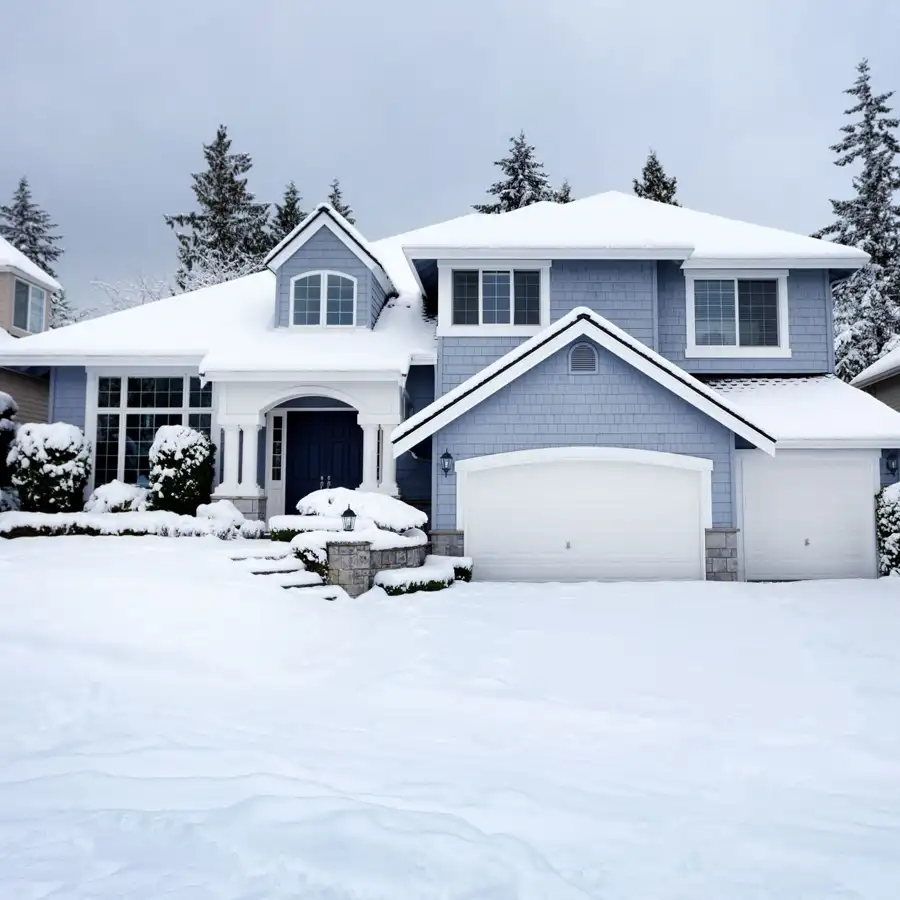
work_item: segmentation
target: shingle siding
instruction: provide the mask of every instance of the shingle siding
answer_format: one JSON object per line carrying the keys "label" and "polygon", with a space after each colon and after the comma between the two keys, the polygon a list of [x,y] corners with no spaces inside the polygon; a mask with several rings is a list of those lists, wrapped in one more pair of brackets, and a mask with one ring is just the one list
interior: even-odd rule
{"label": "shingle siding", "polygon": [[556,321],[576,307],[582,306],[590,308],[650,347],[656,350],[654,301],[656,266],[654,262],[638,261],[586,261],[556,260],[550,270],[550,305],[551,321]]}
{"label": "shingle siding", "polygon": [[276,302],[275,323],[280,326],[288,326],[290,322],[290,278],[311,270],[328,269],[357,278],[357,293],[356,322],[358,326],[370,327],[373,320],[373,305],[376,301],[373,292],[374,277],[365,264],[328,228],[322,227],[279,268],[276,274]]}
{"label": "shingle siding", "polygon": [[82,367],[58,367],[51,370],[51,387],[50,396],[52,406],[50,420],[54,422],[64,422],[76,425],[84,430],[85,424],[86,398],[86,370]]}
{"label": "shingle siding", "polygon": [[[733,522],[732,456],[733,438],[731,432],[626,363],[598,346],[599,363],[597,375],[568,375],[568,349],[561,350],[440,431],[434,437],[435,457],[447,449],[457,459],[519,450],[567,446],[602,446],[634,448],[683,454],[711,459],[715,465],[712,477],[713,525],[730,526]],[[434,463],[433,529],[456,528],[456,475],[440,476]],[[572,487],[577,497],[577,486],[560,485],[561,490]]]}
{"label": "shingle siding", "polygon": [[38,377],[27,375],[5,368],[0,368],[0,392],[5,392],[12,396],[18,407],[18,412],[15,418],[18,423],[42,423],[48,421],[49,405],[49,380],[45,377]]}
{"label": "shingle siding", "polygon": [[831,371],[833,358],[829,351],[831,340],[831,297],[826,274],[820,270],[793,270],[788,277],[789,336],[792,353],[790,359],[686,359],[684,355],[686,343],[686,287],[684,274],[677,262],[660,261],[658,265],[659,352],[689,372],[696,374],[708,373],[731,374],[753,373],[768,374],[819,374]]}

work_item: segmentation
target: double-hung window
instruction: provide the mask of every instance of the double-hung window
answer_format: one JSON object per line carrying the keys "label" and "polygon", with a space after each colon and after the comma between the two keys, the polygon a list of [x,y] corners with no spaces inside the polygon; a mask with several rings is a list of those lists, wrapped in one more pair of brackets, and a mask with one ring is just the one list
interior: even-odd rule
{"label": "double-hung window", "polygon": [[291,308],[291,324],[297,326],[354,326],[357,294],[357,282],[355,278],[335,272],[318,271],[305,273],[291,279],[290,286]]}
{"label": "double-hung window", "polygon": [[539,326],[541,322],[541,301],[542,279],[540,270],[497,268],[466,269],[453,269],[451,281],[451,325],[459,326]]}
{"label": "double-hung window", "polygon": [[97,428],[95,444],[95,467],[94,484],[101,485],[117,478],[130,484],[147,485],[149,473],[149,451],[159,426],[184,424],[211,437],[212,423],[212,385],[195,376],[153,377],[112,377],[102,376],[97,379]]}
{"label": "double-hung window", "polygon": [[15,280],[14,297],[13,324],[15,328],[31,333],[37,333],[44,330],[45,312],[47,301],[46,290],[19,280]]}
{"label": "double-hung window", "polygon": [[729,275],[715,272],[713,277],[687,274],[687,356],[694,357],[789,357],[787,301],[787,278],[785,273],[752,273]]}

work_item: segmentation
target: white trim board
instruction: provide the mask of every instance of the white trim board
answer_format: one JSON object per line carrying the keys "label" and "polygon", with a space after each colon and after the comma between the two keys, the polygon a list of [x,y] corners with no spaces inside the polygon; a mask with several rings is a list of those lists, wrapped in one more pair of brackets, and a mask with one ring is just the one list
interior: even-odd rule
{"label": "white trim board", "polygon": [[395,458],[462,415],[555,353],[582,337],[587,337],[737,434],[772,456],[775,451],[775,438],[751,423],[730,401],[588,308],[578,307],[537,335],[526,341],[422,410],[395,429],[391,436]]}

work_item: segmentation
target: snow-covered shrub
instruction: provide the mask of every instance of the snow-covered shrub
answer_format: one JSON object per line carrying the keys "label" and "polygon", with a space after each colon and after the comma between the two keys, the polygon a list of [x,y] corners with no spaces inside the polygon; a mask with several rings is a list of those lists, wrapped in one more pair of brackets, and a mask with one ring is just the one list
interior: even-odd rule
{"label": "snow-covered shrub", "polygon": [[455,580],[455,559],[448,557],[431,555],[427,557],[423,566],[415,568],[405,568],[381,571],[377,573],[374,579],[374,585],[380,587],[390,596],[397,596],[410,593],[439,591],[451,586]]}
{"label": "snow-covered shrub", "polygon": [[881,575],[900,575],[900,483],[886,487],[881,490],[876,499],[876,515],[880,568]]}
{"label": "snow-covered shrub", "polygon": [[228,525],[238,528],[246,521],[244,516],[230,500],[222,499],[211,503],[199,505],[196,511],[197,518],[206,518],[216,520],[224,525]]}
{"label": "snow-covered shrub", "polygon": [[340,488],[335,488],[316,491],[304,497],[297,503],[296,507],[301,516],[311,516],[340,517],[349,506],[359,518],[372,520],[379,528],[400,533],[412,528],[422,528],[427,522],[427,514],[399,500],[385,494]]}
{"label": "snow-covered shrub", "polygon": [[116,479],[106,484],[99,486],[93,491],[84,508],[85,512],[96,513],[116,513],[138,511],[143,511],[148,508],[147,499],[148,490],[134,485],[129,485]]}
{"label": "snow-covered shrub", "polygon": [[80,428],[66,423],[24,424],[18,430],[7,457],[7,463],[11,470],[11,482],[17,490],[21,509],[28,512],[74,512],[82,509],[84,491],[90,474],[91,462],[90,446]]}
{"label": "snow-covered shrub", "polygon": [[10,485],[10,472],[6,462],[10,447],[16,433],[17,426],[12,420],[18,411],[17,405],[11,396],[4,392],[0,391],[0,488]]}
{"label": "snow-covered shrub", "polygon": [[472,558],[468,557],[447,557],[452,563],[454,568],[455,580],[463,582],[471,582],[473,573],[474,563]]}
{"label": "snow-covered shrub", "polygon": [[252,540],[265,538],[267,534],[266,522],[257,520],[247,520],[242,523],[238,529],[238,536],[244,539],[248,539]]}
{"label": "snow-covered shrub", "polygon": [[150,474],[150,503],[153,509],[169,511],[185,515],[193,515],[201,504],[209,504],[214,476],[214,448],[209,439],[202,433],[183,425],[167,425],[159,428],[149,452]]}

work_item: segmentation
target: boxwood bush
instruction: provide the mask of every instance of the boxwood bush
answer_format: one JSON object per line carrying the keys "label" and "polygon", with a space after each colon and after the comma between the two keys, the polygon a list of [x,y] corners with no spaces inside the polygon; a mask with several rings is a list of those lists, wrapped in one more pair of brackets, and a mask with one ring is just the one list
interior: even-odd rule
{"label": "boxwood bush", "polygon": [[214,474],[214,447],[205,435],[184,425],[169,425],[160,427],[149,452],[150,471],[149,480],[150,484],[149,501],[153,509],[169,511],[184,515],[194,515],[199,505],[210,503]]}

